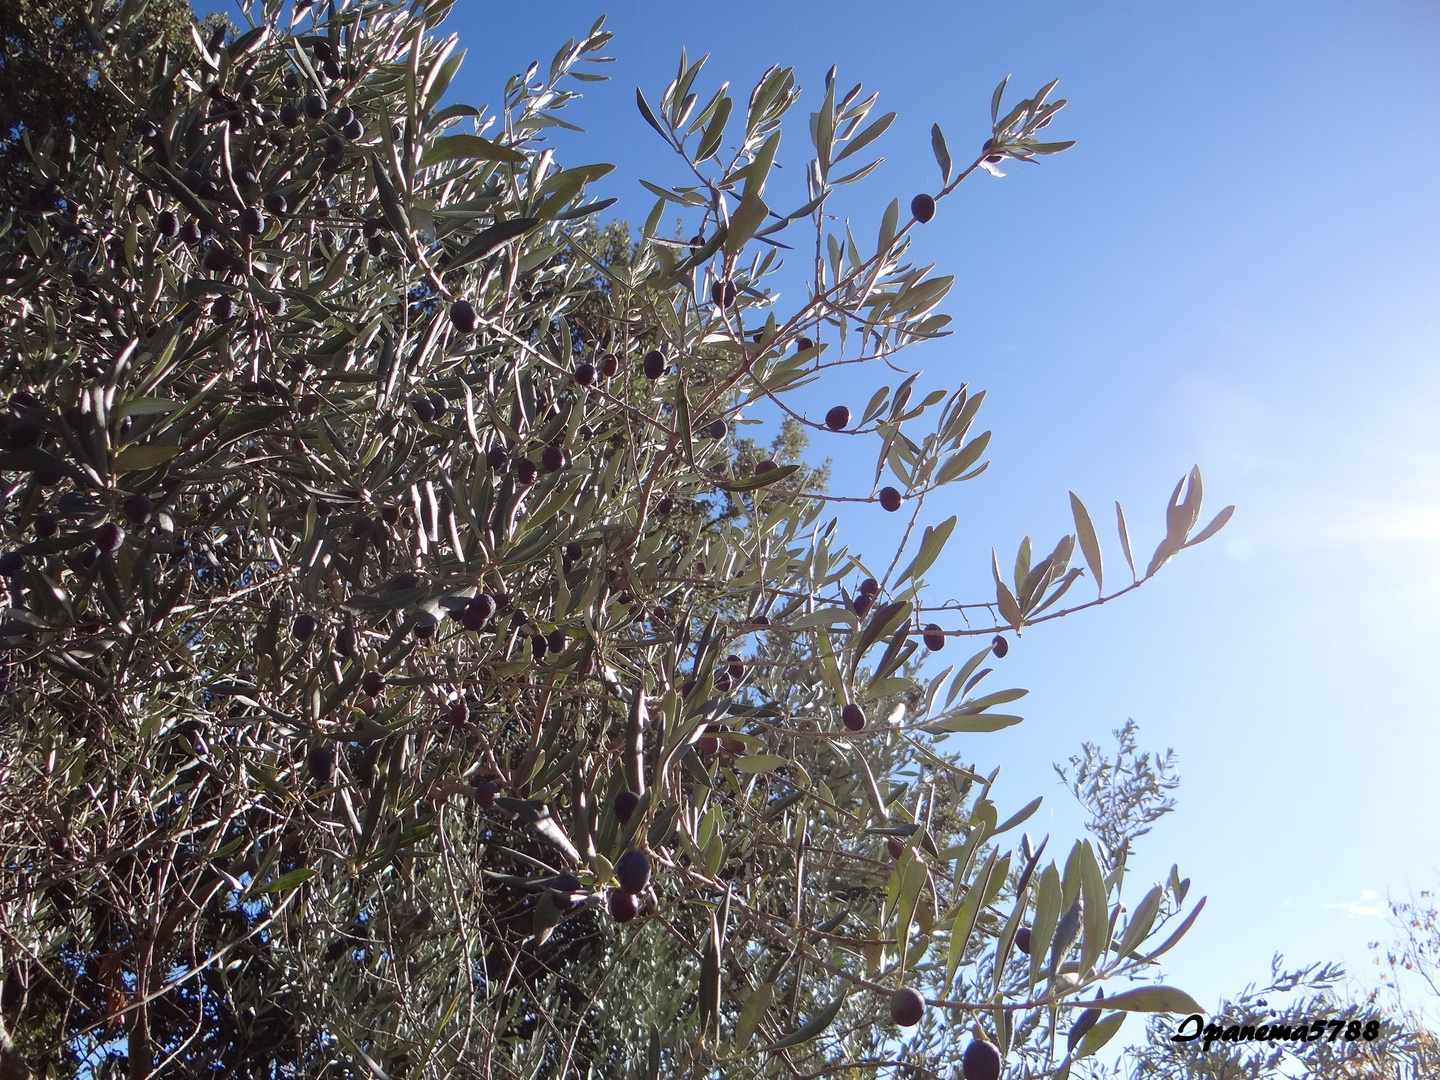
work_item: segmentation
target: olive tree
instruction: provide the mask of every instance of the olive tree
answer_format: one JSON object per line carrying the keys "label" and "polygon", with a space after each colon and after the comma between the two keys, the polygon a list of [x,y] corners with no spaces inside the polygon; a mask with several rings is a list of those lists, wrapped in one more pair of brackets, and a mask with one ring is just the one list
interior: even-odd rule
{"label": "olive tree", "polygon": [[[1042,136],[1063,105],[1049,86],[1011,106],[998,87],[976,153],[954,160],[937,125],[938,191],[892,202],[862,240],[826,211],[834,192],[874,169],[873,145],[895,117],[831,72],[818,92],[804,155],[781,154],[781,131],[801,93],[791,68],[772,67],[745,98],[702,88],[702,59],[637,106],[675,155],[679,183],[646,183],[655,200],[637,239],[606,230],[587,189],[610,165],[560,162],[544,138],[610,41],[601,24],[508,83],[495,115],[443,101],[461,58],[441,0],[283,7],[265,0],[242,33],[193,33],[191,58],[161,58],[145,86],[143,118],[92,143],[71,132],[27,133],[32,191],[0,223],[3,318],[5,674],[0,743],[0,938],[8,1068],[22,1059],[44,1073],[416,1076],[953,1074],[1060,1075],[1107,1040],[1130,1011],[1192,1010],[1183,992],[1152,984],[1096,998],[1106,981],[1145,974],[1196,917],[1178,873],[1123,905],[1124,855],[1085,840],[1047,860],[1048,841],[1007,840],[1036,808],[997,792],[975,736],[1022,722],[1000,708],[1025,692],[981,685],[1021,632],[1128,592],[1225,523],[1229,509],[1202,529],[1199,470],[1176,485],[1153,558],[1137,565],[1117,506],[1125,579],[1117,588],[1087,508],[1071,496],[1076,532],[994,568],[994,593],[965,604],[928,602],[924,583],[957,522],[926,517],[927,497],[982,473],[989,436],[975,425],[984,394],[963,386],[914,396],[915,374],[811,421],[794,394],[840,365],[898,366],[905,347],[946,336],[949,276],[908,260],[909,241],[971,177],[1066,149]],[[823,427],[877,450],[871,489],[832,493],[797,457],[804,429]],[[838,498],[906,521],[898,551],[852,552],[826,509]],[[779,458],[761,458],[738,424],[769,403],[791,419]],[[776,296],[784,240],[806,235],[808,290],[792,302]],[[772,209],[767,179],[782,156],[808,178],[803,203]],[[660,228],[677,211],[689,224],[677,241]],[[1083,576],[1094,597],[1064,603]],[[927,653],[962,651],[943,671]]]}

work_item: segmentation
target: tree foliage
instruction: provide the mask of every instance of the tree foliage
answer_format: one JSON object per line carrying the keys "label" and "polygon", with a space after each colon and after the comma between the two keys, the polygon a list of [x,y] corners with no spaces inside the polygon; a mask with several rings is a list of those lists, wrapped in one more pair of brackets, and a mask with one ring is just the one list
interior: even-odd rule
{"label": "tree foliage", "polygon": [[[1116,506],[1130,582],[1106,593],[1097,530],[1073,495],[1076,530],[1043,555],[1026,539],[991,599],[927,606],[924,583],[957,520],[924,521],[926,496],[983,472],[989,433],[973,430],[983,395],[963,386],[912,399],[913,373],[832,425],[879,447],[872,490],[838,494],[798,459],[807,427],[793,394],[837,365],[890,362],[908,345],[945,336],[949,277],[907,260],[910,235],[970,176],[1066,149],[1040,136],[1062,106],[1049,86],[1005,111],[1001,84],[981,148],[958,169],[937,126],[940,192],[884,211],[872,245],[827,214],[827,200],[874,169],[872,145],[894,118],[829,73],[811,117],[807,200],[780,213],[766,187],[798,89],[792,69],[772,67],[744,100],[700,89],[703,61],[689,62],[641,114],[676,152],[684,182],[661,186],[636,245],[601,226],[587,189],[610,165],[559,163],[544,138],[610,41],[601,24],[507,84],[496,116],[443,101],[462,54],[437,32],[445,1],[282,9],[266,2],[239,36],[193,34],[191,55],[157,52],[134,124],[29,139],[32,195],[2,220],[4,437],[6,685],[0,735],[0,959],[8,972],[4,1019],[28,1065],[45,1073],[402,1076],[798,1075],[838,1068],[947,1076],[975,1037],[993,1041],[1014,1071],[1058,1074],[1105,1042],[1130,1010],[1188,1010],[1185,994],[1161,987],[1093,1012],[1102,982],[1147,971],[1193,920],[1178,873],[1122,913],[1123,868],[1081,841],[1058,861],[1006,836],[1028,818],[951,741],[1011,726],[1021,690],[980,686],[1021,630],[1127,592],[1224,524],[1228,511],[1199,532],[1200,472],[1182,479],[1167,507],[1164,538],[1142,575]],[[835,498],[905,515],[905,543],[879,562],[849,551],[825,509]],[[816,250],[807,294],[783,305],[774,292],[786,238],[809,229]],[[766,460],[738,426],[763,402],[791,417]],[[912,1034],[892,1023],[892,999],[907,986],[929,1003]],[[921,663],[926,648],[976,646],[943,672]],[[1067,608],[1060,601],[1087,569],[1097,596]],[[696,230],[679,242],[657,230],[677,210]],[[1065,1044],[1072,1014],[1094,1027]],[[139,32],[127,6],[114,33]]]}

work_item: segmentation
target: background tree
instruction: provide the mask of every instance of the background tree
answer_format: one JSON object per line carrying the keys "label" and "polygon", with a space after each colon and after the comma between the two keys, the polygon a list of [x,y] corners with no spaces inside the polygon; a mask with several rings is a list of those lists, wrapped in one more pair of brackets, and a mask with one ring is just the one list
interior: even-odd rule
{"label": "background tree", "polygon": [[[1391,984],[1367,985],[1348,975],[1339,964],[1323,962],[1289,970],[1277,953],[1268,979],[1220,1002],[1204,1021],[1221,1029],[1283,1025],[1292,1028],[1321,1023],[1319,1038],[1246,1041],[1175,1040],[1176,1022],[1152,1018],[1145,1043],[1129,1048],[1113,1066],[1092,1069],[1088,1075],[1136,1080],[1260,1080],[1279,1075],[1305,1076],[1321,1080],[1365,1080],[1375,1077],[1416,1080],[1436,1075],[1440,1067],[1440,1046],[1429,1018]],[[1392,926],[1403,927],[1397,907],[1392,905]]]}
{"label": "background tree", "polygon": [[[1437,959],[1440,955],[1440,918],[1431,893],[1422,892],[1417,900],[1389,901],[1391,927],[1401,935],[1387,950],[1372,942],[1380,977],[1371,983],[1348,976],[1341,965],[1324,962],[1288,969],[1281,954],[1274,956],[1267,981],[1251,984],[1204,1016],[1200,1033],[1213,1024],[1220,1031],[1281,1024],[1288,1028],[1324,1021],[1320,1038],[1244,1041],[1197,1038],[1193,1022],[1175,1039],[1181,1018],[1152,1018],[1144,1040],[1107,1065],[1088,1059],[1081,1070],[1088,1077],[1133,1080],[1256,1080],[1283,1075],[1345,1080],[1380,1077],[1414,1080],[1440,1073],[1440,1051],[1431,1020],[1409,995],[1417,984],[1431,1001],[1437,988]],[[1113,757],[1088,741],[1059,773],[1090,816],[1086,826],[1105,852],[1132,854],[1135,841],[1176,804],[1170,794],[1180,785],[1174,753],[1138,753],[1138,728],[1132,719],[1114,732],[1118,747]]]}
{"label": "background tree", "polygon": [[[1015,1072],[1058,1074],[1111,1038],[1128,1011],[1191,1010],[1186,994],[1154,985],[1095,1002],[1100,983],[1146,972],[1190,925],[1178,873],[1122,912],[1123,866],[1081,841],[1057,862],[1028,838],[1003,846],[1040,802],[1002,812],[993,779],[942,741],[1020,723],[993,710],[1025,693],[980,686],[1021,630],[1125,593],[1223,525],[1229,510],[1200,531],[1201,476],[1182,478],[1167,506],[1164,539],[1141,574],[1118,516],[1131,582],[1105,592],[1101,547],[1087,510],[1071,496],[1076,528],[1043,557],[1026,538],[991,600],[927,607],[924,578],[957,521],[922,522],[927,495],[982,472],[989,433],[972,433],[983,395],[963,386],[912,401],[915,374],[822,425],[879,443],[873,490],[833,495],[803,466],[794,391],[838,365],[884,360],[947,331],[939,306],[954,280],[906,261],[909,238],[969,176],[1065,149],[1038,136],[1063,106],[1050,85],[1006,111],[1000,85],[982,147],[957,171],[938,126],[932,139],[944,186],[884,211],[872,250],[826,212],[833,191],[870,173],[869,149],[894,118],[829,73],[812,116],[807,200],[781,215],[765,189],[798,88],[790,68],[771,68],[739,108],[723,86],[700,104],[702,63],[682,58],[675,81],[640,111],[677,154],[681,186],[647,185],[658,198],[635,244],[602,228],[584,191],[609,165],[560,165],[541,139],[609,41],[601,25],[508,83],[496,117],[441,102],[461,56],[434,33],[448,2],[302,8],[286,28],[278,2],[247,9],[254,25],[234,39],[194,35],[191,57],[157,51],[136,124],[29,140],[31,198],[8,207],[0,232],[7,408],[3,428],[6,685],[0,740],[0,962],[8,973],[4,1018],[29,1064],[48,1073],[417,1076],[806,1075],[843,1067],[913,1076]],[[901,548],[873,563],[844,546],[825,507],[839,497],[908,516]],[[783,230],[815,232],[808,294],[784,307],[774,297]],[[735,427],[761,401],[790,416],[768,460]],[[980,648],[934,675],[923,655],[971,638]],[[675,209],[696,231],[680,242],[657,232]],[[1096,599],[1059,605],[1088,569]],[[114,34],[137,33],[137,9],[121,8]]]}
{"label": "background tree", "polygon": [[[190,5],[182,0],[107,0],[97,5],[85,0],[14,0],[0,5],[0,191],[9,205],[27,198],[31,156],[24,143],[26,132],[35,141],[52,132],[62,132],[87,145],[96,145],[112,130],[132,126],[144,113],[153,67],[167,56],[193,56],[192,30],[196,24]],[[211,16],[198,28],[205,40],[225,26],[223,17]]]}

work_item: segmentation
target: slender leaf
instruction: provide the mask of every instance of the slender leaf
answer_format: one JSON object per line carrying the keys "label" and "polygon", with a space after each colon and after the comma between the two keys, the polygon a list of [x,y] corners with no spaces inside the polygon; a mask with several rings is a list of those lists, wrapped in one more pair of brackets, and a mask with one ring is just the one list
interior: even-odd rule
{"label": "slender leaf", "polygon": [[933,153],[942,173],[942,184],[948,184],[952,168],[951,157],[942,131],[938,123],[931,126],[931,142]]}

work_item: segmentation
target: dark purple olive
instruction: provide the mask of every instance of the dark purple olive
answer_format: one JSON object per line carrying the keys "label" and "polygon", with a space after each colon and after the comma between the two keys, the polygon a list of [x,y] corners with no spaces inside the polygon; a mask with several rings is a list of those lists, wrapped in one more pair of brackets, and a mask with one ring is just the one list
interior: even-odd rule
{"label": "dark purple olive", "polygon": [[912,1027],[919,1023],[924,1013],[924,999],[916,989],[907,987],[897,990],[892,996],[890,1004],[891,1016],[895,1023],[902,1027]]}
{"label": "dark purple olive", "polygon": [[863,592],[856,595],[852,601],[852,608],[855,614],[863,618],[871,609],[875,599],[869,594]]}
{"label": "dark purple olive", "polygon": [[976,1039],[971,1042],[965,1052],[962,1062],[963,1080],[999,1080],[1002,1067],[1002,1060],[999,1050],[994,1044],[982,1039]]}
{"label": "dark purple olive", "polygon": [[435,417],[433,406],[427,395],[418,395],[409,402],[418,419],[423,423],[430,423],[434,421]]}
{"label": "dark purple olive", "polygon": [[384,254],[385,248],[384,240],[380,237],[376,236],[371,238],[367,242],[367,251],[373,257],[378,257]]}
{"label": "dark purple olive", "polygon": [[613,377],[618,373],[620,366],[620,360],[618,356],[614,354],[606,354],[601,361],[600,368],[600,372],[603,377],[608,379]]}
{"label": "dark purple olive", "polygon": [[11,578],[24,568],[24,556],[16,551],[10,551],[0,556],[0,577]]}
{"label": "dark purple olive", "polygon": [[541,464],[547,473],[553,473],[565,467],[567,463],[567,457],[559,446],[551,445],[544,448],[541,457]]}
{"label": "dark purple olive", "polygon": [[202,238],[202,233],[197,223],[193,221],[187,221],[181,226],[178,234],[181,241],[192,246],[201,242]]}
{"label": "dark purple olive", "polygon": [[674,511],[674,503],[672,499],[668,497],[662,497],[656,504],[656,512],[661,516],[667,516]]}
{"label": "dark purple olive", "polygon": [[904,852],[906,846],[904,842],[894,835],[886,838],[886,845],[887,851],[891,858],[896,860],[900,859]]}
{"label": "dark purple olive", "polygon": [[545,639],[549,652],[558,653],[563,651],[567,643],[567,637],[562,630],[556,629],[548,634]]}
{"label": "dark purple olive", "polygon": [[193,192],[197,191],[205,179],[203,174],[199,169],[191,168],[184,171],[181,175],[181,180],[184,186]]}
{"label": "dark purple olive", "polygon": [[250,167],[243,165],[235,167],[232,171],[232,177],[236,185],[242,192],[251,189],[256,184],[256,175]]}
{"label": "dark purple olive", "polygon": [[646,354],[643,363],[644,376],[652,380],[657,380],[665,374],[667,367],[665,355],[659,350],[652,350]]}
{"label": "dark purple olive", "polygon": [[875,579],[871,578],[867,578],[862,581],[859,587],[859,593],[875,596],[879,594],[880,588],[879,582]]}
{"label": "dark purple olive", "polygon": [[335,774],[335,752],[331,746],[322,744],[311,747],[307,754],[307,766],[311,779],[320,784],[327,786],[333,783]]}
{"label": "dark purple olive", "polygon": [[296,617],[292,625],[292,636],[299,642],[307,642],[315,633],[317,626],[316,620],[310,614],[301,614]]}
{"label": "dark purple olive", "polygon": [[362,678],[361,686],[365,693],[372,697],[378,696],[385,688],[386,680],[380,672],[371,670],[366,672]]}
{"label": "dark purple olive", "polygon": [[144,525],[150,521],[153,511],[153,502],[149,497],[143,494],[136,494],[123,501],[122,508],[123,515],[132,523],[138,525]]}
{"label": "dark purple olive", "polygon": [[364,220],[362,224],[362,234],[367,240],[372,239],[378,236],[387,229],[387,224],[383,218],[375,218],[371,217]]}
{"label": "dark purple olive", "polygon": [[328,110],[328,106],[323,96],[319,94],[309,94],[302,101],[302,108],[306,116],[313,120],[320,120]]}
{"label": "dark purple olive", "polygon": [[95,536],[95,541],[102,550],[111,553],[118,551],[125,541],[125,534],[123,530],[117,523],[107,522],[100,526]]}
{"label": "dark purple olive", "polygon": [[233,302],[229,296],[220,296],[212,303],[211,310],[212,319],[219,324],[231,321],[235,315]]}
{"label": "dark purple olive", "polygon": [[337,634],[335,640],[335,651],[343,657],[352,658],[356,656],[356,635],[353,628],[345,626]]}
{"label": "dark purple olive", "polygon": [[934,218],[936,207],[935,198],[923,192],[912,199],[911,208],[913,217],[922,224],[927,223]]}
{"label": "dark purple olive", "polygon": [[221,247],[212,247],[206,253],[203,260],[203,265],[206,270],[214,272],[229,272],[234,264],[234,258]]}
{"label": "dark purple olive", "polygon": [[490,809],[494,807],[499,788],[493,782],[483,781],[474,787],[476,801],[482,809]]}
{"label": "dark purple olive", "polygon": [[689,242],[689,246],[692,250],[702,248],[706,241],[703,232],[701,232],[692,237]]}
{"label": "dark purple olive", "polygon": [[640,796],[635,792],[628,790],[623,790],[615,796],[612,806],[616,818],[623,824],[628,824],[640,801]]}
{"label": "dark purple olive", "polygon": [[1022,927],[1017,930],[1014,940],[1015,946],[1021,952],[1030,956],[1031,942],[1031,930],[1026,927]]}
{"label": "dark purple olive", "polygon": [[507,466],[509,461],[509,457],[507,452],[502,447],[492,447],[487,451],[486,458],[487,466],[492,469],[501,470]]}
{"label": "dark purple olive", "polygon": [[302,416],[312,416],[317,413],[321,402],[318,394],[312,392],[301,395],[297,402],[297,407]]}
{"label": "dark purple olive", "polygon": [[301,114],[294,104],[288,102],[281,105],[279,112],[279,121],[286,129],[294,129],[301,121]]}
{"label": "dark purple olive", "polygon": [[288,209],[288,203],[284,195],[278,192],[272,192],[265,195],[262,201],[266,211],[276,216],[284,215]]}
{"label": "dark purple olive", "polygon": [[731,678],[737,682],[743,678],[745,673],[745,667],[743,662],[738,655],[732,654],[727,656],[725,664],[727,672]]}
{"label": "dark purple olive", "polygon": [[172,210],[163,210],[156,216],[156,229],[159,234],[168,238],[173,238],[178,235],[180,228],[180,223],[177,215]]}
{"label": "dark purple olive", "polygon": [[548,884],[556,908],[561,911],[569,911],[575,904],[575,894],[583,891],[582,882],[572,874],[564,873],[551,878]]}
{"label": "dark purple olive", "polygon": [[346,139],[352,142],[356,142],[363,138],[365,130],[362,123],[358,119],[354,119],[342,127],[342,133]]}
{"label": "dark purple olive", "polygon": [[478,327],[478,316],[473,306],[467,300],[459,299],[452,304],[450,310],[450,320],[455,329],[461,333],[470,334]]}
{"label": "dark purple olive", "polygon": [[778,468],[777,463],[772,460],[766,459],[757,464],[754,471],[757,476],[766,474]]}
{"label": "dark purple olive", "polygon": [[815,348],[815,343],[809,337],[803,336],[797,340],[796,345],[797,351],[804,351]]}
{"label": "dark purple olive", "polygon": [[833,431],[841,431],[848,427],[850,422],[850,410],[845,405],[836,405],[828,411],[825,418],[826,427]]}
{"label": "dark purple olive", "polygon": [[707,434],[712,438],[717,440],[725,437],[728,432],[728,425],[726,421],[722,419],[717,419],[710,424],[707,429]]}
{"label": "dark purple olive", "polygon": [[923,642],[928,651],[938,651],[944,648],[945,642],[945,636],[941,627],[937,624],[932,623],[925,626],[923,633]]}
{"label": "dark purple olive", "polygon": [[577,541],[570,541],[566,546],[564,552],[564,556],[573,561],[577,561],[581,558],[583,551],[581,544]]}
{"label": "dark purple olive", "polygon": [[844,706],[842,713],[842,720],[845,727],[851,731],[859,731],[864,728],[866,721],[864,710],[857,704],[851,703]]}
{"label": "dark purple olive", "polygon": [[996,635],[992,642],[992,651],[994,656],[998,658],[1004,658],[1008,651],[1008,642],[1002,635]]}
{"label": "dark purple olive", "polygon": [[341,79],[343,72],[339,64],[333,60],[326,60],[318,67],[327,80],[333,82]]}
{"label": "dark purple olive", "polygon": [[515,465],[516,482],[523,486],[527,486],[533,483],[538,475],[538,467],[534,462],[528,459],[520,459]]}
{"label": "dark purple olive", "polygon": [[33,523],[33,531],[38,538],[48,538],[54,536],[58,531],[59,522],[57,516],[47,513],[36,514]]}
{"label": "dark purple olive", "polygon": [[588,387],[593,384],[596,374],[596,370],[593,365],[586,363],[582,363],[574,369],[573,376],[575,382],[582,386]]}
{"label": "dark purple olive", "polygon": [[614,866],[616,879],[621,889],[632,895],[640,893],[648,883],[651,873],[651,863],[649,857],[641,850],[631,850],[621,856]]}
{"label": "dark purple olive", "polygon": [[900,509],[902,501],[902,497],[897,489],[888,486],[880,490],[879,500],[883,508],[888,512],[894,512]]}
{"label": "dark purple olive", "polygon": [[262,235],[266,227],[264,216],[257,207],[246,207],[241,210],[239,217],[239,226],[242,233],[254,236]]}
{"label": "dark purple olive", "polygon": [[532,658],[536,661],[542,660],[548,652],[548,643],[546,638],[542,636],[537,635],[530,637]]}
{"label": "dark purple olive", "polygon": [[469,721],[470,711],[468,705],[463,699],[458,698],[447,703],[445,714],[447,722],[453,726],[460,727],[465,725]]}
{"label": "dark purple olive", "polygon": [[422,619],[413,625],[413,633],[416,639],[423,640],[427,640],[433,637],[437,628],[436,622],[426,619]]}
{"label": "dark purple olive", "polygon": [[711,293],[712,301],[718,308],[728,309],[734,304],[736,297],[736,288],[729,279],[716,281],[712,286]]}
{"label": "dark purple olive", "polygon": [[612,918],[618,923],[626,923],[634,919],[638,912],[638,905],[636,897],[619,889],[613,889],[609,891],[608,906]]}

